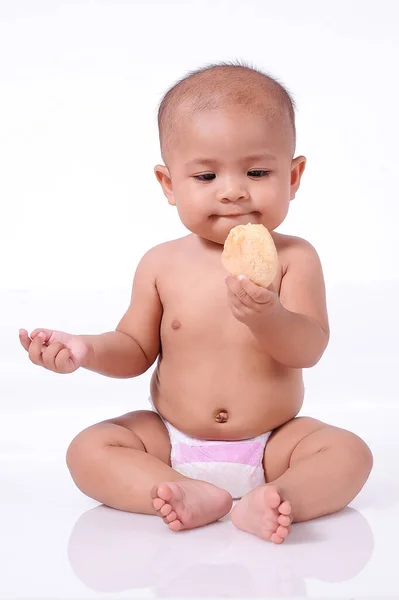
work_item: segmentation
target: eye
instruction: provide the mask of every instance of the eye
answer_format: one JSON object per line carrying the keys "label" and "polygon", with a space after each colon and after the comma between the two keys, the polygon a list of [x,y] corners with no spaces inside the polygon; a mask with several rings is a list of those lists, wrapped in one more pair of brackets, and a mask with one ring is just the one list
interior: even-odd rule
{"label": "eye", "polygon": [[264,177],[270,174],[270,172],[266,170],[252,170],[248,172],[248,174],[250,177],[259,178]]}
{"label": "eye", "polygon": [[211,181],[217,176],[213,173],[207,173],[203,174],[194,176],[194,179],[205,182]]}

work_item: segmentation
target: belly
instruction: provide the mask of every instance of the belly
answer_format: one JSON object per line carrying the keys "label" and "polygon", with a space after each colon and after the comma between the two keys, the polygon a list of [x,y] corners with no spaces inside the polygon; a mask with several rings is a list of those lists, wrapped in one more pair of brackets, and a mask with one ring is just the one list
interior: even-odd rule
{"label": "belly", "polygon": [[249,344],[222,345],[215,339],[213,343],[200,346],[182,344],[186,351],[180,352],[178,347],[165,349],[151,380],[151,392],[154,404],[161,415],[178,429],[193,437],[206,440],[237,440],[251,438],[276,428],[296,416],[302,406],[304,391],[301,371],[284,367]]}

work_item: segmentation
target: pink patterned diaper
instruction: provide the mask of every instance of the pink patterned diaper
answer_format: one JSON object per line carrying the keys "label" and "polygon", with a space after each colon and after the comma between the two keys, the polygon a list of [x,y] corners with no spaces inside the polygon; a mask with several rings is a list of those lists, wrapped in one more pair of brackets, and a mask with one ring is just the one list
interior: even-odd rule
{"label": "pink patterned diaper", "polygon": [[234,499],[240,498],[251,490],[265,482],[263,460],[265,446],[271,431],[251,439],[239,441],[204,441],[189,437],[164,420],[169,433],[171,445],[171,464],[173,469],[188,477],[209,482],[228,491]]}

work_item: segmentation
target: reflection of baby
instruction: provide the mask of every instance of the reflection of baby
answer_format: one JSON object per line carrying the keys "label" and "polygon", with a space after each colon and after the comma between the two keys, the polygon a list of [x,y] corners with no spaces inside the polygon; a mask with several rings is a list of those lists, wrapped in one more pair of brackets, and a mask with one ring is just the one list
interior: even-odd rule
{"label": "reflection of baby", "polygon": [[69,540],[68,555],[74,573],[85,585],[99,593],[148,588],[157,596],[227,596],[298,597],[306,594],[306,579],[310,578],[335,583],[353,578],[365,567],[373,552],[373,537],[369,524],[361,514],[348,507],[339,514],[303,525],[292,533],[293,544],[285,544],[283,557],[275,555],[271,546],[258,546],[254,538],[241,536],[227,523],[218,523],[206,529],[197,529],[191,533],[189,553],[185,536],[161,536],[156,521],[99,506],[83,514],[76,523]]}
{"label": "reflection of baby", "polygon": [[[163,98],[159,111],[160,147],[165,164],[156,166],[154,171],[170,204],[175,206],[190,235],[158,246],[145,253],[136,270],[130,305],[115,331],[97,335],[75,335],[38,328],[29,337],[25,329],[20,332],[21,342],[33,362],[55,372],[70,373],[80,366],[113,377],[134,377],[146,372],[158,358],[151,385],[153,410],[133,412],[87,428],[72,441],[66,459],[77,486],[86,494],[103,503],[120,510],[160,515],[172,531],[195,528],[217,520],[230,511],[233,497],[241,499],[232,510],[232,521],[237,527],[279,544],[289,534],[291,521],[304,521],[340,510],[356,496],[367,480],[373,462],[369,448],[356,435],[308,417],[296,418],[303,402],[302,369],[316,365],[328,344],[329,332],[323,275],[317,252],[306,240],[274,231],[284,220],[299,187],[306,161],[302,155],[294,158],[295,142],[294,108],[289,94],[277,81],[259,71],[240,65],[215,65],[192,73],[175,85]],[[250,223],[264,226],[271,233],[279,263],[270,286],[258,285],[248,277],[228,275],[220,259],[225,241],[232,228]]]}

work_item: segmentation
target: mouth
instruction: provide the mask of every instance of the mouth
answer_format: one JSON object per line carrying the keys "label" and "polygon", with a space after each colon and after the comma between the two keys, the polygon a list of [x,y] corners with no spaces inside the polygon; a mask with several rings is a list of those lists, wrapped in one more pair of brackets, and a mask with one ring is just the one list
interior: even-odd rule
{"label": "mouth", "polygon": [[253,211],[249,213],[234,213],[219,215],[219,217],[226,218],[232,218],[249,217],[253,217],[259,214],[259,213]]}
{"label": "mouth", "polygon": [[238,214],[233,214],[221,215],[222,217],[229,218],[240,217],[245,216],[249,216],[249,213],[236,213]]}

